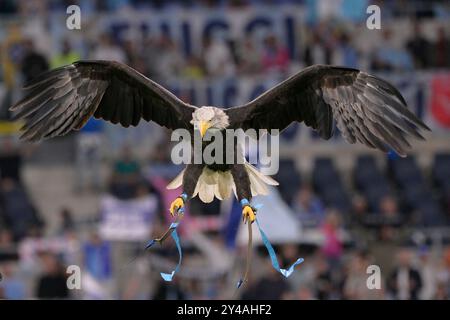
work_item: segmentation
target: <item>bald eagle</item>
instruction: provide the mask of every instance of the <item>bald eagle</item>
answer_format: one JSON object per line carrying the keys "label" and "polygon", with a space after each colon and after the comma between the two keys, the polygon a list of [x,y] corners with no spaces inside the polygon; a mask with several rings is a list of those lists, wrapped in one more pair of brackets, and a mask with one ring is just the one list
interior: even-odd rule
{"label": "bald eagle", "polygon": [[[384,80],[355,69],[324,65],[315,65],[302,70],[245,105],[224,109],[210,106],[198,107],[185,103],[163,87],[126,65],[110,61],[80,61],[75,63],[44,73],[25,86],[27,95],[10,109],[16,118],[24,121],[22,139],[33,141],[64,135],[73,130],[78,130],[93,116],[126,127],[138,125],[141,119],[154,122],[171,130],[182,128],[205,135],[208,130],[243,129],[284,129],[294,122],[302,122],[316,130],[322,138],[328,139],[332,136],[334,123],[349,143],[359,142],[369,147],[387,152],[392,149],[404,157],[410,146],[407,137],[423,139],[419,129],[430,129],[407,108],[405,100],[396,88]],[[267,192],[266,185],[277,185],[276,180],[262,174],[248,163],[234,164],[215,163],[211,164],[192,164],[187,165],[183,172],[167,187],[172,188],[182,186],[183,193],[171,203],[170,212],[174,215],[181,212],[186,202],[197,195],[203,202],[210,202],[215,197],[222,199],[229,197],[233,191],[242,205],[243,220],[253,222],[255,218],[255,209],[250,203],[252,196]]]}

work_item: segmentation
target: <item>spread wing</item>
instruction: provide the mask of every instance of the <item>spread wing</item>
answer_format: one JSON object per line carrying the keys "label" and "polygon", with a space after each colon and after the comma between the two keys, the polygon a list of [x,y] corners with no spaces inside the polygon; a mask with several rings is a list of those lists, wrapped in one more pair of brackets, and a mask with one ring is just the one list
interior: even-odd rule
{"label": "spread wing", "polygon": [[250,128],[259,129],[277,129],[282,130],[295,121],[302,122],[316,130],[322,138],[328,139],[332,136],[334,121],[344,137],[349,143],[360,142],[372,148],[376,148],[386,152],[392,149],[404,157],[410,145],[406,138],[410,136],[423,139],[419,129],[430,129],[408,109],[404,99],[396,88],[384,80],[355,69],[320,65],[315,65],[305,69],[264,93],[246,105],[231,108],[226,110],[232,127],[246,130]]}
{"label": "spread wing", "polygon": [[14,118],[24,120],[22,139],[33,141],[63,135],[74,129],[78,130],[86,123],[91,116],[109,121],[115,124],[119,123],[125,127],[137,125],[141,119],[148,121],[153,121],[169,129],[188,128],[191,115],[196,108],[183,102],[167,90],[128,66],[117,62],[107,61],[81,61],[47,72],[39,76],[26,86],[27,95],[10,109],[14,114]]}

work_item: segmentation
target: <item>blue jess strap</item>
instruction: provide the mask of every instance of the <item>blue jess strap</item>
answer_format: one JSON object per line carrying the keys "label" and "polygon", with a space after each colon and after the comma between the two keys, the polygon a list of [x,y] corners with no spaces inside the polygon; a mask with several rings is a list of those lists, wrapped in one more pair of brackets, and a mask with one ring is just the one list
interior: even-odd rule
{"label": "blue jess strap", "polygon": [[[169,230],[171,230],[171,235],[173,239],[175,242],[179,255],[179,259],[178,263],[175,268],[171,273],[165,273],[161,272],[160,274],[163,279],[164,280],[169,282],[173,280],[174,275],[178,272],[181,265],[182,259],[182,251],[179,237],[177,233],[177,227],[179,226],[179,222],[174,222],[170,225]],[[155,238],[154,240],[150,241],[146,248],[147,249],[154,245],[157,242]]]}
{"label": "blue jess strap", "polygon": [[[296,266],[302,263],[305,260],[302,258],[298,258],[288,269],[284,269],[280,268],[279,262],[278,262],[275,251],[270,242],[267,236],[262,229],[257,218],[255,220],[263,242],[268,252],[273,268],[287,278],[294,272]],[[241,199],[240,203],[242,207],[250,206],[255,212],[262,208],[261,204],[254,205],[250,205],[248,199]],[[237,290],[241,287],[247,277],[248,268],[243,278],[240,279],[237,284]],[[249,223],[249,246],[251,246],[251,226]],[[250,253],[248,253],[247,261],[250,261]]]}
{"label": "blue jess strap", "polygon": [[261,235],[262,240],[269,254],[273,268],[287,278],[288,277],[292,274],[296,266],[302,263],[305,260],[302,258],[298,258],[288,269],[284,269],[280,268],[279,262],[278,262],[275,251],[270,242],[268,238],[262,229],[257,219],[255,219],[258,228]]}
{"label": "blue jess strap", "polygon": [[241,200],[240,203],[242,207],[246,206],[250,206],[250,204],[248,200],[244,198],[244,199]]}
{"label": "blue jess strap", "polygon": [[182,193],[179,197],[184,201],[182,202],[186,202],[188,198],[187,194],[186,193]]}

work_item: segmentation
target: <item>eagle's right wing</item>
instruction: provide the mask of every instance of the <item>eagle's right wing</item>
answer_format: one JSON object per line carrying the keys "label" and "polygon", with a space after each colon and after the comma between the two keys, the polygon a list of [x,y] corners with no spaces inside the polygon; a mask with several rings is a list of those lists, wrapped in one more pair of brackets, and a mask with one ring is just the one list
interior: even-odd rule
{"label": "eagle's right wing", "polygon": [[427,126],[408,109],[405,101],[397,89],[386,81],[356,69],[323,65],[316,65],[304,69],[245,105],[237,107],[230,108],[225,111],[230,118],[231,127],[247,129],[277,129],[281,131],[294,122],[303,122],[317,131],[323,139],[328,139],[333,135],[334,122],[349,143],[361,142],[369,147],[387,151],[392,148],[400,155],[404,156],[410,145],[406,138],[410,136],[421,139],[420,129],[430,130]]}
{"label": "eagle's right wing", "polygon": [[170,129],[188,128],[195,107],[184,103],[167,90],[130,67],[121,63],[109,61],[81,61],[44,73],[36,78],[24,88],[28,91],[25,97],[11,108],[15,119],[21,119],[25,121],[21,138],[32,141],[64,135],[73,129],[78,130],[93,116],[115,123],[119,123],[125,127],[137,125],[141,119],[155,122]]}

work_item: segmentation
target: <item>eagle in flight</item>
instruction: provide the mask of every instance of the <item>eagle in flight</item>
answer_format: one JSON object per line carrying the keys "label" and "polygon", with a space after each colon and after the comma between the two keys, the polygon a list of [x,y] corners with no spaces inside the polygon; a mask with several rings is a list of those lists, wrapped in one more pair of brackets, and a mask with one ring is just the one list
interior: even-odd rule
{"label": "eagle in flight", "polygon": [[[410,147],[407,137],[423,139],[419,129],[430,129],[407,108],[405,100],[396,88],[384,80],[355,69],[324,65],[316,65],[306,68],[277,85],[247,104],[226,109],[210,106],[197,107],[184,102],[164,88],[127,65],[110,61],[81,61],[43,73],[25,86],[26,93],[23,99],[11,107],[15,119],[22,119],[24,123],[21,138],[29,142],[64,135],[73,130],[78,130],[93,116],[126,127],[138,125],[142,118],[173,130],[183,128],[203,136],[210,130],[223,132],[227,129],[278,129],[280,132],[294,122],[302,122],[316,130],[323,139],[330,139],[335,124],[345,139],[352,144],[358,142],[385,152],[393,150],[402,157]],[[254,222],[256,209],[250,204],[252,196],[265,193],[268,185],[277,185],[276,181],[261,173],[245,161],[239,164],[206,163],[191,163],[169,184],[169,188],[182,187],[183,193],[172,202],[170,209],[172,215],[181,213],[186,202],[197,195],[203,202],[211,202],[214,198],[225,199],[234,193],[242,205],[242,213],[245,221]]]}

